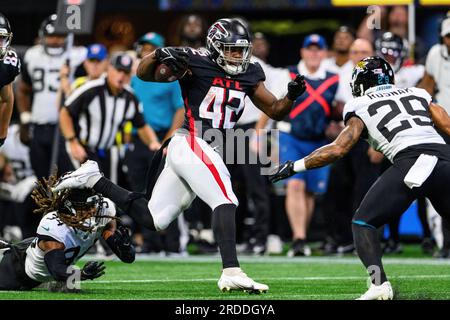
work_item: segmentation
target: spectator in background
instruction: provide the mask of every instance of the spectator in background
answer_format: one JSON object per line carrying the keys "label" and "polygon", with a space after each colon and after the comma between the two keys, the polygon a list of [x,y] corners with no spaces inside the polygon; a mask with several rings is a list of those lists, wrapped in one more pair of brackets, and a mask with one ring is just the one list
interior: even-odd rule
{"label": "spectator in background", "polygon": [[[94,80],[99,78],[105,73],[108,66],[108,54],[107,50],[105,46],[101,44],[93,44],[88,46],[86,59],[83,63],[83,66],[86,72],[86,76],[76,78],[72,86],[72,91],[78,88],[85,83],[90,80]],[[67,73],[65,76],[63,73],[62,79],[67,79]]]}
{"label": "spectator in background", "polygon": [[[429,51],[427,56],[425,68],[425,73],[423,78],[419,85],[421,87],[428,91],[430,94],[436,98],[437,103],[441,105],[450,115],[450,78],[445,70],[450,69],[450,16],[442,22],[440,35],[442,39],[442,43],[434,45]],[[450,137],[445,136],[447,144],[450,142]]]}
{"label": "spectator in background", "polygon": [[[146,123],[154,129],[159,140],[164,141],[172,136],[173,132],[183,124],[184,118],[184,105],[178,81],[165,83],[159,82],[147,82],[141,80],[134,74],[131,80],[131,86],[143,106],[143,114]],[[138,245],[138,251],[165,251],[169,254],[176,254],[185,251],[188,235],[182,215],[177,220],[173,221],[163,235],[144,229],[138,229],[144,237],[142,238],[139,231],[134,238]],[[127,151],[125,159],[130,186],[133,191],[140,192],[144,191],[146,187],[146,173],[156,150],[150,150],[138,137],[135,131],[132,136],[132,143]],[[165,45],[165,40],[159,33],[149,32],[139,38],[135,45],[138,60]],[[183,236],[180,244],[180,230]]]}
{"label": "spectator in background", "polygon": [[[425,69],[423,65],[417,64],[413,64],[408,60],[408,50],[409,46],[407,40],[391,32],[386,32],[380,38],[375,41],[376,54],[389,62],[395,74],[395,86],[401,88],[407,88],[416,86],[423,77]],[[431,233],[428,225],[425,198],[418,198],[419,209],[418,212],[424,236],[422,243],[422,248],[425,253],[431,254],[433,250],[433,244],[431,240]],[[402,253],[402,247],[400,244],[399,232],[400,216],[391,220],[389,224],[389,229],[390,233],[389,238],[383,249],[383,253]],[[386,169],[391,165],[389,161],[385,159],[382,166],[382,170]]]}
{"label": "spectator in background", "polygon": [[[301,51],[301,60],[298,65],[290,67],[291,74],[299,73],[305,76],[307,91],[294,102],[293,107],[286,119],[277,123],[277,127],[280,131],[280,162],[284,162],[289,159],[303,157],[326,143],[325,130],[329,122],[332,110],[332,105],[338,89],[339,78],[336,74],[327,72],[322,64],[327,55],[327,47],[325,39],[321,35],[313,34],[305,37]],[[286,203],[286,209],[293,234],[292,248],[288,251],[288,256],[307,256],[311,255],[311,250],[306,243],[307,229],[311,219],[315,203],[314,194],[323,194],[327,190],[329,167],[325,167],[313,171],[294,175],[287,180]]]}
{"label": "spectator in background", "polygon": [[107,49],[101,44],[91,44],[87,49],[87,53],[86,58],[80,67],[82,67],[87,75],[76,78],[73,82],[70,82],[74,79],[70,79],[70,67],[65,64],[61,67],[60,72],[60,88],[58,94],[64,93],[64,97],[68,97],[73,91],[88,81],[97,79],[105,72],[108,65],[108,56]]}
{"label": "spectator in background", "polygon": [[388,15],[388,21],[389,27],[388,31],[401,37],[402,38],[406,39],[408,35],[408,10],[407,6],[393,6]]}
{"label": "spectator in background", "polygon": [[257,58],[266,63],[267,63],[267,59],[270,51],[270,45],[266,38],[264,34],[260,32],[256,32],[253,36],[252,43],[253,48],[252,55]]}
{"label": "spectator in background", "polygon": [[[249,242],[245,244],[244,253],[257,255],[261,255],[265,253],[267,248],[266,245],[269,233],[276,231],[270,226],[272,212],[270,204],[270,190],[266,177],[261,175],[261,171],[262,165],[258,156],[260,149],[255,135],[250,143],[245,146],[245,164],[228,165],[232,177],[233,183],[242,183],[245,187],[246,201],[241,202],[247,203],[248,213],[246,216],[252,217],[253,223],[247,226],[249,229],[250,239],[243,239]],[[257,48],[255,56],[255,49],[251,58],[251,62],[260,64],[266,76],[264,84],[268,90],[278,98],[283,97],[290,79],[290,75],[288,69],[275,68],[266,63],[265,59],[269,52],[269,44],[262,33],[256,33],[253,38],[252,43],[254,48]],[[269,118],[258,109],[248,97],[245,99],[245,107],[243,112],[236,125],[235,129],[241,129],[245,131],[255,129],[258,131],[266,128]],[[258,163],[250,163],[249,159],[257,159]],[[244,150],[235,150],[236,155]]]}
{"label": "spectator in background", "polygon": [[[366,16],[360,24],[357,33],[357,37],[368,40],[370,43],[374,43],[376,39],[380,38],[384,32],[389,31],[403,38],[407,38],[408,32],[408,10],[406,6],[394,6],[389,8],[384,6],[377,6],[377,9]],[[378,21],[380,24],[378,29],[373,23]],[[374,16],[378,14],[380,16]]]}
{"label": "spectator in background", "polygon": [[419,83],[424,75],[425,67],[419,64],[414,64],[408,59],[409,47],[408,41],[400,36],[392,32],[385,32],[382,36],[375,41],[376,54],[389,62],[395,74],[395,82],[396,87],[403,88],[414,87]]}
{"label": "spectator in background", "polygon": [[[450,78],[447,71],[450,70],[450,17],[447,17],[441,24],[440,36],[442,40],[441,43],[434,45],[429,51],[426,60],[424,77],[418,86],[426,90],[437,102],[440,105],[450,114]],[[443,243],[436,241],[441,250],[436,256],[442,258],[446,258],[450,257],[450,222],[440,218],[430,204],[429,209],[429,220],[434,220],[435,227],[433,228],[436,239],[443,239]],[[447,144],[450,144],[450,137],[444,133],[440,132]]]}
{"label": "spectator in background", "polygon": [[324,63],[328,71],[338,74],[341,78],[341,73],[351,73],[353,68],[353,64],[349,57],[349,53],[350,47],[355,39],[354,31],[350,27],[346,26],[342,26],[334,33],[333,44],[333,56],[325,60]]}
{"label": "spectator in background", "polygon": [[[324,198],[324,204],[323,211],[326,218],[327,236],[322,247],[324,254],[342,254],[351,252],[354,250],[351,226],[351,220],[356,209],[359,205],[365,194],[378,176],[379,166],[375,164],[369,159],[368,152],[369,147],[366,141],[360,140],[351,151],[347,155],[330,166],[330,176],[328,188]],[[336,111],[339,115],[339,121],[332,121],[328,127],[326,132],[329,139],[334,139],[343,130],[342,112],[344,105],[353,98],[350,85],[353,68],[359,61],[366,57],[373,55],[374,51],[371,43],[364,39],[356,39],[350,44],[348,52],[349,61],[345,64],[346,68],[341,68],[339,75],[339,94],[335,97],[336,101]]]}
{"label": "spectator in background", "polygon": [[40,44],[29,48],[25,54],[21,80],[18,85],[17,102],[22,127],[21,134],[22,142],[30,144],[31,162],[34,171],[37,177],[47,177],[50,173],[52,160],[58,159],[53,165],[57,164],[60,173],[71,170],[70,160],[65,152],[63,139],[55,139],[58,121],[59,109],[57,93],[59,86],[59,71],[68,58],[72,70],[84,60],[86,55],[86,47],[73,47],[69,56],[65,48],[66,35],[56,34],[55,27],[57,17],[55,13],[43,21],[39,31]]}
{"label": "spectator in background", "polygon": [[188,47],[198,49],[205,46],[205,43],[207,27],[205,20],[200,16],[195,14],[191,14],[183,18],[180,24],[179,35],[179,46]]}
{"label": "spectator in background", "polygon": [[112,57],[105,76],[88,82],[73,92],[65,102],[60,114],[60,125],[64,138],[70,145],[70,155],[75,168],[88,159],[96,160],[104,171],[106,176],[113,180],[117,181],[119,168],[118,163],[118,157],[110,153],[117,133],[127,121],[132,121],[134,126],[138,129],[139,136],[144,142],[147,147],[156,151],[160,146],[157,136],[154,132],[145,122],[138,99],[127,85],[129,83],[132,64],[132,58],[126,54],[118,52]]}

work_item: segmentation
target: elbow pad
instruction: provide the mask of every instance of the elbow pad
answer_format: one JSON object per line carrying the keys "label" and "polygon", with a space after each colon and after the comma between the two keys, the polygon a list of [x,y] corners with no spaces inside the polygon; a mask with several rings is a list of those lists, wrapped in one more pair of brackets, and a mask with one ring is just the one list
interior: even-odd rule
{"label": "elbow pad", "polygon": [[68,273],[68,266],[65,261],[66,260],[65,255],[63,249],[55,249],[48,252],[44,255],[44,260],[46,265],[49,272],[56,281],[66,281],[71,274],[72,273]]}

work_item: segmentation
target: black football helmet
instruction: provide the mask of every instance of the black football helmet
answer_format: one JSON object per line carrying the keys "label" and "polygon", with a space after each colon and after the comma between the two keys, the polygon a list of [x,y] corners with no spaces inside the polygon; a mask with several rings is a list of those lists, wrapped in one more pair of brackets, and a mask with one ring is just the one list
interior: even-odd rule
{"label": "black football helmet", "polygon": [[353,70],[352,75],[352,79],[350,84],[352,91],[353,97],[359,97],[364,95],[368,89],[378,86],[383,85],[392,85],[395,83],[394,76],[394,72],[392,68],[388,62],[382,58],[377,56],[372,56],[363,59],[357,63]]}
{"label": "black football helmet", "polygon": [[70,225],[85,231],[94,229],[97,225],[99,219],[96,217],[103,203],[103,197],[95,192],[93,189],[70,189],[62,202],[62,206],[59,208],[58,213],[61,220],[66,223],[70,221]]}
{"label": "black football helmet", "polygon": [[0,61],[1,59],[2,61],[10,47],[13,35],[10,24],[6,16],[1,13],[0,14]]}
{"label": "black football helmet", "polygon": [[375,44],[376,54],[389,62],[393,68],[395,72],[399,71],[402,65],[408,54],[408,44],[407,40],[391,32],[385,32],[380,38],[376,39]]}
{"label": "black football helmet", "polygon": [[[228,74],[235,75],[245,72],[248,67],[252,53],[251,36],[246,26],[238,19],[233,18],[231,19],[220,19],[213,24],[208,30],[207,37],[207,48],[210,53],[210,58],[215,62]],[[240,51],[240,57],[234,56],[233,55],[236,51]]]}
{"label": "black football helmet", "polygon": [[62,45],[50,45],[47,43],[45,38],[48,36],[66,36],[66,34],[57,33],[56,28],[57,14],[53,14],[48,17],[42,22],[38,33],[40,41],[44,48],[45,52],[49,55],[53,56],[57,56],[61,55],[65,52],[66,46],[66,42]]}

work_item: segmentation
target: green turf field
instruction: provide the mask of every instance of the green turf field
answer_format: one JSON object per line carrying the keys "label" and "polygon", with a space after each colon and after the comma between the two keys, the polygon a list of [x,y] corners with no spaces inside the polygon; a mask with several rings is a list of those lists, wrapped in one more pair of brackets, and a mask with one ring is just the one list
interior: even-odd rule
{"label": "green turf field", "polygon": [[[352,256],[338,258],[331,257],[288,258],[279,256],[273,257],[241,257],[241,264],[246,273],[258,281],[267,283],[270,287],[269,293],[260,295],[251,295],[239,292],[221,293],[216,286],[220,271],[219,257],[192,256],[188,258],[170,258],[152,257],[144,260],[140,259],[130,266],[113,260],[106,262],[107,267],[105,276],[93,281],[83,282],[80,293],[53,293],[43,289],[36,289],[32,292],[0,292],[0,299],[104,299],[108,300],[119,299],[240,299],[283,299],[287,300],[300,299],[354,299],[366,290],[366,277],[364,269],[357,258]],[[421,256],[418,250],[406,248],[404,255],[385,258],[386,270],[394,287],[397,299],[450,299],[450,260],[438,260]]]}

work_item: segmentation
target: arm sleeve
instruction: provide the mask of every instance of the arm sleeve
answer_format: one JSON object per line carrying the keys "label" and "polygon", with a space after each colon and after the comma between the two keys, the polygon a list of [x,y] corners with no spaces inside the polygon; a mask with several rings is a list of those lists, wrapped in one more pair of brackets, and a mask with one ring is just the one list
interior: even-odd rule
{"label": "arm sleeve", "polygon": [[46,265],[49,272],[55,280],[60,281],[65,281],[71,275],[67,271],[68,266],[65,261],[64,249],[55,249],[48,252],[44,255],[44,260]]}
{"label": "arm sleeve", "polygon": [[266,81],[266,77],[264,72],[260,64],[256,62],[250,64],[249,69],[251,68],[251,78],[249,79],[253,85],[253,89],[249,95],[250,99],[252,99],[254,92],[255,89],[258,84],[258,83]]}

